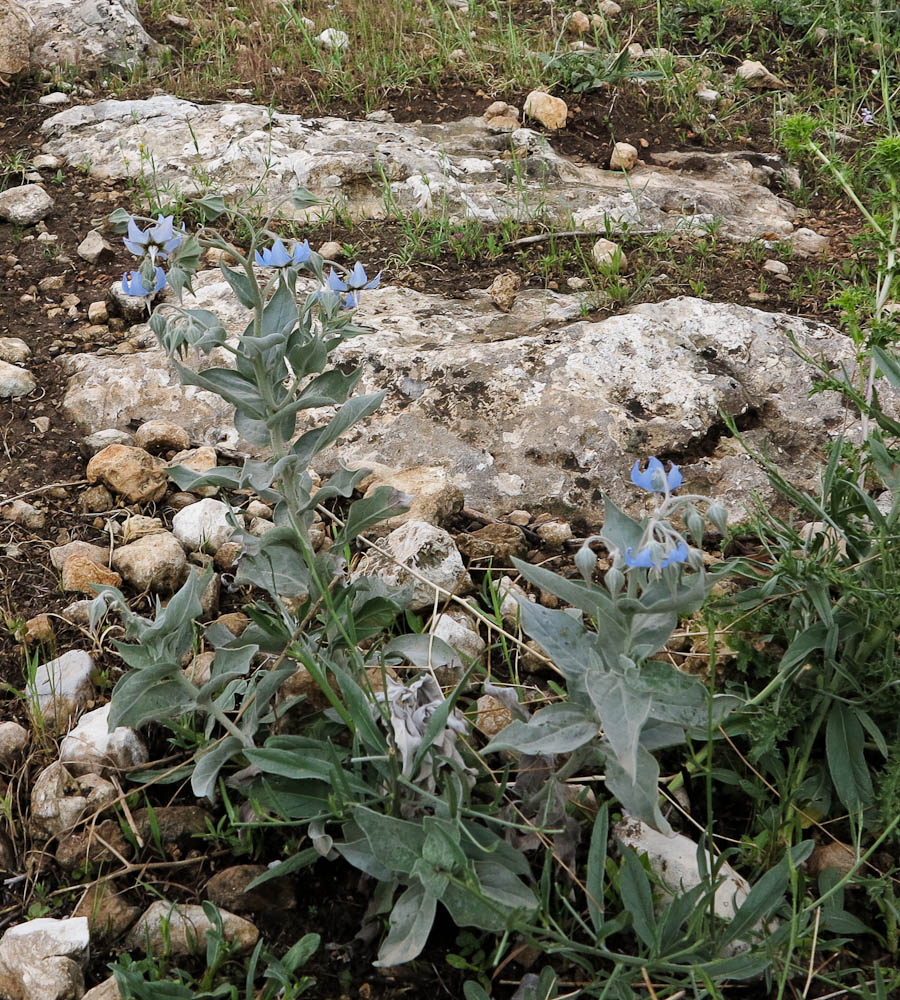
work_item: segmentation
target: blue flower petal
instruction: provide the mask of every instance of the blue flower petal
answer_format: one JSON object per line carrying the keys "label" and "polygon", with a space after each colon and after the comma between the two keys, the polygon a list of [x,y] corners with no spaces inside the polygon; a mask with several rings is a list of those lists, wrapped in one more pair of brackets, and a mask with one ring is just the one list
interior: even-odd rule
{"label": "blue flower petal", "polygon": [[635,461],[631,471],[631,481],[640,488],[650,492],[665,492],[667,487],[670,493],[682,485],[683,477],[678,466],[671,464],[668,476],[663,465],[657,457],[651,457],[648,461],[646,470],[641,472],[640,461]]}
{"label": "blue flower petal", "polygon": [[680,541],[674,550],[670,551],[660,564],[660,568],[665,568],[674,563],[682,563],[686,561],[688,557],[688,549],[684,541]]}
{"label": "blue flower petal", "polygon": [[294,265],[299,265],[306,262],[310,257],[312,252],[308,241],[304,241],[294,245],[291,256],[291,260]]}
{"label": "blue flower petal", "polygon": [[347,292],[349,286],[339,277],[333,268],[332,268],[326,280],[327,287],[332,291],[337,292]]}
{"label": "blue flower petal", "polygon": [[368,279],[363,265],[357,261],[353,269],[347,278],[347,281],[350,287],[356,289],[364,287]]}
{"label": "blue flower petal", "polygon": [[632,568],[652,568],[653,566],[651,553],[649,549],[643,549],[638,552],[637,556],[632,555],[633,550],[630,546],[625,549],[625,559],[626,565]]}

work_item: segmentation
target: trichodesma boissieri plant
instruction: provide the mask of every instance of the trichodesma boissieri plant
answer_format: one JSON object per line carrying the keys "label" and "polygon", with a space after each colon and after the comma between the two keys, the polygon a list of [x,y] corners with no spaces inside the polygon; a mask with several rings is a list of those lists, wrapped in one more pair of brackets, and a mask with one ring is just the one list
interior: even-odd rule
{"label": "trichodesma boissieri plant", "polygon": [[[632,518],[607,498],[602,533],[586,540],[574,559],[583,580],[567,579],[544,568],[515,560],[517,570],[533,585],[556,595],[570,608],[556,611],[520,598],[522,628],[555,663],[565,677],[568,697],[538,710],[528,721],[514,721],[492,740],[486,751],[503,749],[557,758],[556,781],[603,767],[607,788],[629,812],[663,831],[670,829],[658,806],[659,767],[652,751],[679,744],[689,735],[704,737],[739,701],[728,695],[710,696],[703,683],[653,656],[662,650],[680,620],[700,608],[717,576],[705,570],[701,553],[672,522],[678,518],[697,547],[701,545],[707,520],[724,533],[727,514],[720,504],[698,495],[674,495],[683,482],[680,470],[673,464],[667,472],[659,459],[651,458],[645,471],[636,462],[630,476],[634,484],[656,498],[656,506],[642,522]],[[601,585],[594,582],[597,558],[590,545],[602,541],[612,560]]]}
{"label": "trichodesma boissieri plant", "polygon": [[[315,491],[309,467],[314,457],[381,404],[383,393],[352,396],[361,371],[344,372],[329,365],[329,353],[344,340],[366,332],[352,321],[362,290],[378,286],[360,264],[345,272],[324,274],[324,260],[304,242],[288,246],[270,230],[271,217],[260,226],[239,212],[229,211],[229,221],[250,233],[247,255],[235,249],[210,224],[226,212],[223,199],[211,195],[192,203],[202,222],[193,234],[175,226],[173,218],[139,219],[119,210],[110,217],[141,264],[122,279],[125,293],[147,298],[151,329],[170,356],[183,383],[209,390],[235,406],[235,428],[262,456],[201,475],[185,467],[172,468],[171,477],[182,490],[211,485],[221,491],[248,490],[273,507],[274,527],[262,537],[252,536],[232,512],[233,538],[243,546],[234,581],[265,594],[248,608],[253,623],[239,639],[219,623],[206,628],[204,640],[215,652],[208,682],[195,684],[182,670],[182,661],[196,646],[202,594],[210,576],[193,572],[165,608],[158,602],[153,621],[129,611],[121,592],[107,588],[94,603],[95,621],[109,601],[117,604],[126,626],[126,641],[116,645],[129,670],[117,683],[111,697],[110,726],[139,726],[152,720],[173,724],[192,712],[206,717],[191,782],[197,796],[213,795],[221,766],[254,747],[256,730],[273,720],[271,702],[284,680],[302,664],[331,692],[320,665],[323,652],[359,676],[365,672],[358,644],[383,631],[401,608],[375,580],[347,581],[343,552],[359,533],[377,521],[405,510],[405,497],[387,486],[352,504],[329,549],[316,552],[309,538],[318,505],[336,497],[349,498],[366,471],[341,468]],[[216,313],[183,305],[182,293],[199,267],[201,253],[212,246],[228,254],[220,272],[251,317],[243,332],[231,339]],[[198,372],[181,360],[189,347],[206,356],[216,349],[231,355],[233,367],[210,367]],[[297,435],[298,414],[331,407],[331,417]],[[302,271],[314,276],[318,287],[298,297],[297,278]],[[149,309],[154,295],[168,285],[176,296]],[[303,190],[293,196],[297,207],[307,207],[315,199]]]}

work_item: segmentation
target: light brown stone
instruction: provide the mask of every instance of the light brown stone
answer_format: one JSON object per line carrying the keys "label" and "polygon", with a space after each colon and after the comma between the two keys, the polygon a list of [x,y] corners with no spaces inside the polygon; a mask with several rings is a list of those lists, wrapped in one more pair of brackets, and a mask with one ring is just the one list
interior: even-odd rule
{"label": "light brown stone", "polygon": [[113,443],[92,457],[87,466],[86,477],[90,483],[101,481],[112,490],[132,502],[159,502],[165,495],[167,484],[166,464],[141,448]]}
{"label": "light brown stone", "polygon": [[84,555],[74,554],[67,559],[62,570],[62,589],[67,592],[71,591],[96,595],[94,585],[120,587],[123,579],[118,573],[103,566]]}
{"label": "light brown stone", "polygon": [[524,104],[524,113],[530,117],[535,119],[549,129],[557,130],[566,126],[568,110],[566,103],[562,99],[554,97],[542,91],[532,91],[527,97]]}

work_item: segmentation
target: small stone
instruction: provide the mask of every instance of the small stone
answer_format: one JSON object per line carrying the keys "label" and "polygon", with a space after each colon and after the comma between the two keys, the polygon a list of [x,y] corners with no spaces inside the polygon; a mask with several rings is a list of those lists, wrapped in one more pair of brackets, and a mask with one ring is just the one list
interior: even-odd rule
{"label": "small stone", "polygon": [[341,30],[333,28],[329,28],[322,31],[316,38],[320,45],[326,49],[343,51],[349,49],[350,40],[348,34]]}
{"label": "small stone", "polygon": [[115,525],[119,530],[121,544],[125,545],[147,535],[155,534],[166,530],[160,518],[141,515],[131,515],[120,525]]}
{"label": "small stone", "polygon": [[63,919],[44,917],[26,921],[8,929],[0,940],[0,995],[16,1000],[71,1000],[84,994],[83,968],[88,962],[90,939],[88,921],[82,917]]}
{"label": "small stone", "polygon": [[590,283],[587,279],[581,277],[573,276],[566,279],[566,286],[572,291],[581,291],[588,287]]}
{"label": "small stone", "polygon": [[436,592],[434,588],[411,574],[403,567],[408,566],[429,581],[458,596],[472,592],[473,585],[451,536],[443,529],[418,521],[410,521],[386,536],[380,544],[393,558],[372,549],[358,563],[352,579],[374,574],[392,587],[410,585],[412,592],[409,606],[413,611],[433,606]]}
{"label": "small stone", "polygon": [[[248,532],[256,537],[262,537],[275,527],[274,523],[270,520],[257,517],[252,519],[247,527]],[[313,528],[310,528],[310,538],[312,541]]]}
{"label": "small stone", "polygon": [[114,785],[103,777],[93,774],[74,776],[57,760],[39,773],[32,788],[31,799],[31,827],[36,835],[47,838],[56,836],[74,826],[83,816],[104,810],[117,800],[118,794]]}
{"label": "small stone", "polygon": [[581,35],[590,32],[592,27],[590,18],[581,11],[576,11],[568,16],[566,23],[566,29],[572,34]]}
{"label": "small stone", "polygon": [[0,765],[4,768],[10,768],[22,757],[29,741],[29,733],[26,728],[13,721],[0,722]]}
{"label": "small stone", "polygon": [[521,287],[521,276],[512,271],[503,271],[495,278],[487,290],[494,304],[504,312],[510,312],[514,305],[517,294]]}
{"label": "small stone", "polygon": [[50,418],[45,416],[41,416],[39,417],[31,418],[31,422],[35,428],[39,433],[44,434],[50,429],[51,423]]}
{"label": "small stone", "polygon": [[158,502],[164,497],[167,485],[166,465],[141,448],[119,444],[113,444],[94,455],[89,462],[86,471],[86,477],[91,484],[100,480],[109,488],[132,502]]}
{"label": "small stone", "polygon": [[39,509],[23,500],[14,500],[0,508],[0,516],[7,520],[20,524],[32,531],[40,530],[45,525],[45,515]]}
{"label": "small stone", "polygon": [[249,884],[270,870],[264,865],[245,864],[233,866],[222,870],[211,877],[206,887],[206,897],[217,906],[237,913],[250,912],[277,913],[296,908],[296,895],[289,879],[271,879],[256,889],[248,889]]}
{"label": "small stone", "polygon": [[342,245],[335,241],[328,241],[321,245],[318,252],[321,256],[327,260],[340,260],[344,255]]}
{"label": "small stone", "polygon": [[782,261],[775,259],[769,259],[764,262],[763,266],[763,270],[778,275],[786,275],[790,272],[788,266]]}
{"label": "small stone", "polygon": [[98,300],[90,303],[88,307],[88,318],[91,324],[105,324],[109,318],[107,309],[106,302],[102,300]]}
{"label": "small stone", "polygon": [[54,858],[61,869],[68,871],[116,861],[120,858],[129,858],[132,849],[131,845],[125,837],[119,822],[113,819],[107,819],[86,828],[77,829],[60,836]]}
{"label": "small stone", "polygon": [[379,109],[368,113],[365,117],[367,121],[378,123],[391,123],[395,121],[393,114],[387,110]]}
{"label": "small stone", "polygon": [[462,612],[448,612],[437,615],[432,624],[431,633],[446,642],[460,653],[464,660],[468,662],[480,662],[487,647],[486,642],[479,634],[471,619]]}
{"label": "small stone", "polygon": [[[116,978],[112,975],[85,993],[80,1000],[123,1000]],[[91,923],[91,934],[97,933],[102,940],[105,936],[102,929],[96,930],[96,923]],[[99,883],[98,891],[107,884]],[[117,933],[114,937],[120,937]],[[129,924],[134,921],[129,920]]]}
{"label": "small stone", "polygon": [[526,510],[513,510],[505,517],[511,524],[523,527],[528,526],[532,520],[532,516],[530,512]]}
{"label": "small stone", "polygon": [[497,589],[500,600],[500,608],[501,618],[507,623],[515,623],[518,619],[520,606],[519,601],[524,599],[533,603],[533,598],[528,594],[508,576],[503,575],[497,585]]}
{"label": "small stone", "polygon": [[61,290],[64,286],[65,280],[63,275],[50,275],[39,280],[38,284],[39,290],[45,293]]}
{"label": "small stone", "polygon": [[[89,921],[92,943],[99,939],[110,942],[124,934],[137,918],[140,912],[139,908],[128,902],[124,894],[115,890],[114,883],[110,881],[99,881],[92,884],[81,898],[72,915],[85,917]],[[116,986],[116,993],[111,994],[111,1000],[119,1000],[119,994]],[[91,997],[93,990],[84,996]],[[115,986],[115,977],[111,978]]]}
{"label": "small stone", "polygon": [[596,240],[592,248],[592,256],[598,266],[609,269],[624,270],[627,266],[627,258],[617,243],[604,238]]}
{"label": "small stone", "polygon": [[744,82],[748,87],[756,89],[787,89],[787,85],[767,69],[761,62],[752,60],[744,60],[738,67],[736,71],[736,77]]}
{"label": "small stone", "polygon": [[71,719],[77,718],[94,696],[93,677],[95,666],[91,655],[81,650],[70,650],[61,656],[37,667],[28,695],[35,700],[34,706],[43,721],[53,723],[58,730],[67,729]]}
{"label": "small stone", "polygon": [[524,557],[528,547],[523,532],[515,524],[490,523],[471,533],[462,533],[456,536],[456,542],[461,552],[470,560],[492,560],[494,566],[510,564],[511,559]]}
{"label": "small stone", "polygon": [[217,617],[216,622],[226,627],[235,637],[239,637],[250,624],[250,620],[247,616],[240,612],[230,612]]}
{"label": "small stone", "polygon": [[189,18],[172,13],[166,15],[166,21],[174,27],[185,29],[189,29],[192,27],[192,23]]}
{"label": "small stone", "polygon": [[713,106],[717,104],[721,97],[720,92],[713,89],[701,88],[695,94],[702,105]]}
{"label": "small stone", "polygon": [[271,519],[273,514],[272,508],[268,505],[258,500],[251,500],[244,510],[244,514],[245,518],[254,518],[259,517],[267,519]]}
{"label": "small stone", "polygon": [[82,453],[89,457],[94,455],[113,444],[131,445],[133,441],[133,435],[118,428],[106,428],[83,438],[81,442]]}
{"label": "small stone", "polygon": [[98,230],[91,230],[80,243],[76,251],[79,257],[91,264],[96,264],[105,258],[111,258],[114,253],[113,248]]}
{"label": "small stone", "polygon": [[105,548],[82,541],[77,540],[49,549],[49,556],[52,564],[57,570],[61,570],[70,557],[77,554],[84,556],[104,566],[108,563],[108,552]]}
{"label": "small stone", "polygon": [[188,551],[204,550],[214,554],[220,546],[229,540],[235,529],[228,521],[229,509],[225,503],[208,497],[184,508],[175,515],[172,521],[172,529],[175,536]]}
{"label": "small stone", "polygon": [[110,731],[108,727],[110,704],[107,704],[82,716],[76,727],[65,736],[60,745],[59,759],[73,775],[91,773],[106,775],[113,771],[125,769],[148,761],[148,750],[133,728],[121,726]]}
{"label": "small stone", "polygon": [[530,117],[535,119],[549,129],[557,130],[566,126],[568,111],[567,105],[562,99],[554,97],[542,91],[533,91],[527,95],[524,105],[524,113]]}
{"label": "small stone", "polygon": [[614,17],[621,13],[622,9],[620,5],[614,0],[602,0],[598,5],[599,11],[606,17]]}
{"label": "small stone", "polygon": [[368,533],[376,536],[388,533],[409,520],[417,520],[440,526],[464,506],[464,495],[461,489],[451,481],[446,469],[438,466],[420,466],[395,472],[387,466],[373,468],[373,476],[359,483],[359,488],[368,498],[379,486],[387,485],[408,497],[408,511],[390,518],[372,527]]}
{"label": "small stone", "polygon": [[828,869],[834,869],[842,876],[847,875],[857,864],[856,854],[851,847],[839,841],[816,845],[806,863],[806,868],[810,875],[816,876]]}
{"label": "small stone", "polygon": [[616,142],[611,155],[609,167],[612,170],[622,170],[629,171],[636,165],[638,158],[638,151],[634,146],[626,142]]}
{"label": "small stone", "polygon": [[221,571],[230,571],[234,569],[242,551],[242,547],[239,542],[228,541],[219,547],[216,552],[214,558],[214,565]]}
{"label": "small stone", "polygon": [[25,361],[32,353],[30,348],[25,341],[19,338],[11,337],[0,337],[0,361],[7,362],[13,364],[19,364]]}
{"label": "small stone", "polygon": [[491,695],[486,694],[479,697],[476,703],[476,714],[475,728],[490,740],[509,725],[513,720],[511,711],[503,702]]}
{"label": "small stone", "polygon": [[149,591],[161,593],[171,593],[178,589],[186,578],[188,567],[184,550],[174,535],[166,530],[140,538],[115,550],[112,560],[113,566],[131,586],[140,591]]}
{"label": "small stone", "polygon": [[32,167],[37,170],[59,170],[62,166],[62,161],[57,157],[51,154],[39,154],[34,156],[31,162]]}
{"label": "small stone", "polygon": [[829,238],[821,235],[805,226],[794,231],[789,238],[795,250],[803,255],[824,253],[828,248],[830,244]]}
{"label": "small stone", "polygon": [[190,437],[184,428],[170,421],[162,419],[157,419],[144,422],[137,430],[134,437],[135,445],[148,451],[155,452],[173,450],[181,452],[190,448]]}
{"label": "small stone", "polygon": [[36,388],[37,384],[35,379],[29,370],[0,360],[0,398],[18,398],[29,394]]}
{"label": "small stone", "polygon": [[56,91],[41,96],[38,100],[38,104],[42,106],[63,106],[70,103],[70,99],[67,93]]}
{"label": "small stone", "polygon": [[573,537],[573,532],[571,527],[567,522],[557,519],[546,521],[537,526],[536,531],[540,538],[549,545],[560,547],[568,540]]}
{"label": "small stone", "polygon": [[25,629],[23,637],[24,641],[27,645],[32,645],[40,643],[50,644],[55,639],[55,635],[49,615],[45,614],[40,614],[27,620],[25,624]]}
{"label": "small stone", "polygon": [[68,605],[62,610],[61,615],[65,620],[73,624],[82,625],[88,625],[90,621],[90,611],[91,601],[85,599],[76,601]]}
{"label": "small stone", "polygon": [[[202,953],[206,948],[206,933],[214,928],[201,906],[189,904],[175,904],[158,899],[144,912],[125,939],[125,948],[155,955],[164,953],[171,957]],[[237,953],[248,952],[255,944],[259,935],[258,929],[250,922],[225,910],[219,910],[225,939],[232,944]]]}
{"label": "small stone", "polygon": [[95,587],[120,587],[123,579],[118,573],[111,570],[85,555],[74,554],[67,559],[62,568],[61,588],[66,592],[78,592],[96,596]]}
{"label": "small stone", "polygon": [[106,487],[101,485],[86,488],[79,497],[79,506],[83,513],[101,513],[109,511],[113,507],[114,503],[112,495]]}
{"label": "small stone", "polygon": [[[183,466],[198,474],[209,472],[217,467],[217,457],[215,449],[211,446],[202,446],[197,448],[180,451],[171,458],[169,468],[179,465]],[[217,488],[213,486],[198,486],[191,489],[190,492],[200,496],[212,496],[217,492]]]}
{"label": "small stone", "polygon": [[14,224],[24,226],[33,225],[48,215],[54,206],[53,200],[39,184],[28,184],[9,188],[0,193],[0,218]]}

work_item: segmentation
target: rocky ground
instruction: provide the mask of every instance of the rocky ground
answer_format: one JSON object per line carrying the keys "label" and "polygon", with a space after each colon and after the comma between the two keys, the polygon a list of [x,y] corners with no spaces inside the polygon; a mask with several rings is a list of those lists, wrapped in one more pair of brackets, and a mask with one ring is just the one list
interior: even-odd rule
{"label": "rocky ground", "polygon": [[[274,949],[316,930],[328,944],[311,965],[321,997],[459,994],[462,974],[439,961],[455,928],[438,927],[425,960],[410,968],[372,970],[373,944],[353,939],[368,900],[351,869],[324,863],[264,895],[243,892],[266,863],[291,851],[271,833],[245,839],[221,832],[220,814],[175,784],[124,796],[128,774],[152,759],[161,768],[178,755],[161,730],[106,732],[106,696],[123,668],[111,642],[122,630],[91,633],[85,611],[95,583],[121,586],[136,610],[147,612],[213,555],[216,572],[204,615],[239,630],[247,594],[231,585],[236,553],[219,501],[178,491],[165,474],[172,463],[206,470],[246,451],[220,399],[180,385],[140,312],[116,287],[130,259],[106,219],[118,206],[151,214],[178,208],[180,196],[215,191],[263,213],[299,183],[321,198],[324,206],[278,222],[332,259],[384,269],[382,287],[365,296],[358,317],[371,333],[340,347],[340,363],[363,365],[362,391],[388,390],[384,409],[325,455],[317,473],[326,477],[340,461],[374,468],[377,479],[415,495],[412,523],[389,536],[398,551],[443,545],[449,567],[437,583],[463,594],[509,572],[511,554],[566,571],[576,545],[602,518],[602,491],[626,506],[635,503],[627,476],[633,460],[652,454],[678,463],[695,491],[720,498],[740,521],[755,491],[772,500],[766,478],[725,427],[732,417],[751,446],[770,449],[788,479],[812,478],[827,436],[854,431],[855,419],[834,396],[808,394],[814,381],[787,338],[838,368],[853,358],[828,297],[842,276],[865,263],[856,210],[800,174],[771,138],[772,97],[791,84],[738,59],[732,66],[757,89],[731,135],[689,130],[648,82],[627,81],[579,95],[557,87],[554,98],[517,85],[489,90],[463,79],[397,89],[377,102],[317,95],[306,78],[244,86],[168,89],[164,76],[110,82],[108,65],[158,52],[150,36],[184,57],[205,28],[156,4],[106,3],[99,28],[73,25],[74,3],[0,1],[0,24],[12,40],[0,59],[0,74],[17,75],[0,93],[0,668],[5,694],[0,753],[7,806],[0,850],[0,923],[0,996],[117,997],[104,967],[117,953],[147,949],[171,900],[203,938],[203,898],[228,910],[225,934],[241,952],[263,936]],[[217,310],[230,334],[247,322],[209,256],[195,283],[195,306]],[[447,632],[483,658],[486,637],[471,620]],[[267,531],[272,510],[248,495],[243,512],[252,533]],[[192,951],[191,934],[170,922],[174,956]],[[703,114],[723,113],[727,96],[707,87]],[[16,66],[15,31],[29,36],[27,61]],[[498,977],[515,985],[528,965],[523,959]],[[515,16],[543,18],[526,3],[510,5]],[[866,127],[853,122],[848,141],[864,141]],[[471,718],[484,733],[491,728],[473,704]]]}

